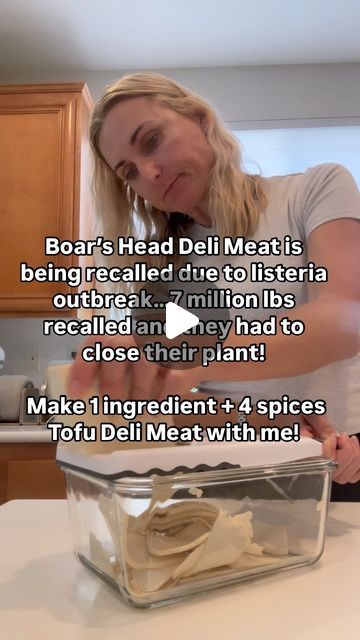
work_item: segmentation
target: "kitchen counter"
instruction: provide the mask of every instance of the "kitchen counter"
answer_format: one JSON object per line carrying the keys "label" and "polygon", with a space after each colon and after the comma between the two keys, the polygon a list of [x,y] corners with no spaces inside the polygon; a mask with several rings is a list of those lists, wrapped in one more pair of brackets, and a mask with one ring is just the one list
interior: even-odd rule
{"label": "kitchen counter", "polygon": [[132,609],[109,587],[81,566],[73,556],[66,500],[17,500],[0,507],[0,633],[6,640],[35,639],[49,637],[53,640],[138,640],[142,638],[149,640],[193,640],[197,638],[236,640],[242,637],[248,640],[339,640],[358,640],[360,623],[358,592],[360,569],[360,503],[334,503],[330,505],[325,551],[320,560],[313,565],[257,579],[152,610]]}
{"label": "kitchen counter", "polygon": [[24,425],[0,423],[0,443],[18,443],[41,442],[51,442],[51,431],[46,428],[46,425]]}

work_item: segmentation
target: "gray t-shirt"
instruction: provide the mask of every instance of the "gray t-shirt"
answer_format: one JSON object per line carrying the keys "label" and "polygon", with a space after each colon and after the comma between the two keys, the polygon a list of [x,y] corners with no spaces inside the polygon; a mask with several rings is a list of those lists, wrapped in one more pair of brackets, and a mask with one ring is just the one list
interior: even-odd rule
{"label": "gray t-shirt", "polygon": [[[250,268],[250,262],[259,261],[270,267],[280,263],[286,266],[307,267],[306,243],[310,233],[321,224],[340,218],[360,218],[360,194],[355,182],[349,171],[340,165],[329,163],[316,166],[300,174],[266,178],[268,202],[266,210],[260,217],[260,222],[252,240],[269,240],[275,236],[281,240],[288,235],[294,240],[301,240],[305,250],[301,255],[281,256],[198,256],[191,254],[192,265],[216,266],[221,274],[222,265],[230,262],[234,266]],[[287,378],[278,378],[247,382],[210,382],[201,384],[201,392],[240,400],[245,396],[251,396],[253,405],[260,399],[280,399],[285,393],[292,399],[324,399],[327,404],[327,417],[340,432],[345,431],[350,434],[360,432],[360,354],[358,356],[331,364],[305,375]],[[263,289],[273,288],[280,293],[291,293],[295,295],[297,305],[307,302],[307,282],[292,282],[256,283],[247,281],[243,283],[229,283],[222,278],[215,284],[220,288],[231,288],[234,293],[256,293],[261,301]],[[263,320],[277,313],[284,313],[284,308],[279,310],[258,308],[256,309],[231,309],[231,318],[240,315],[247,320]],[[194,224],[190,236],[195,241],[214,234],[213,230]],[[290,424],[297,419],[290,416]]]}

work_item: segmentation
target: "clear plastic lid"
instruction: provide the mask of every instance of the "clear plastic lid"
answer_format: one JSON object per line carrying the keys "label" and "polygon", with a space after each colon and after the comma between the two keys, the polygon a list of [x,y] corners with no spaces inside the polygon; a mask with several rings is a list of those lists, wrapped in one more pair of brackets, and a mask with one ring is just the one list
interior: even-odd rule
{"label": "clear plastic lid", "polygon": [[148,476],[153,474],[170,475],[180,471],[186,473],[197,471],[207,471],[224,468],[246,468],[266,466],[274,466],[298,462],[302,460],[318,458],[322,463],[322,443],[305,436],[297,442],[260,442],[198,443],[187,446],[170,446],[149,448],[125,449],[108,453],[94,453],[90,454],[59,444],[57,451],[57,461],[64,466],[86,471],[94,475],[110,478],[116,478],[128,476]]}
{"label": "clear plastic lid", "polygon": [[[148,476],[154,474],[170,475],[179,471],[183,472],[204,471],[226,468],[246,468],[287,464],[310,458],[317,458],[322,461],[322,443],[307,437],[298,441],[284,442],[247,441],[215,442],[204,441],[180,446],[171,442],[149,442],[129,443],[125,445],[119,441],[83,443],[59,443],[57,451],[57,459],[60,464],[106,478],[116,478],[128,476]],[[66,380],[69,373],[70,365],[56,363],[48,368],[49,397],[58,398],[66,392]],[[92,423],[107,419],[102,416],[85,415],[80,418],[85,421],[87,416]],[[71,416],[66,422],[72,426],[80,417]]]}

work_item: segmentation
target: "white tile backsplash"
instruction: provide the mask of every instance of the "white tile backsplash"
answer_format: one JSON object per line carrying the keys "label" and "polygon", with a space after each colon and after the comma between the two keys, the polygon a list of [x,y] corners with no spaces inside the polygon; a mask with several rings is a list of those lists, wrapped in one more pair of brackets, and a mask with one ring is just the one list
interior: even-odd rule
{"label": "white tile backsplash", "polygon": [[0,369],[0,374],[20,374],[28,376],[37,387],[42,384],[48,364],[54,360],[70,360],[71,352],[77,350],[84,339],[83,336],[44,336],[42,331],[43,319],[39,318],[2,318],[0,322],[0,344],[5,353],[4,369]]}

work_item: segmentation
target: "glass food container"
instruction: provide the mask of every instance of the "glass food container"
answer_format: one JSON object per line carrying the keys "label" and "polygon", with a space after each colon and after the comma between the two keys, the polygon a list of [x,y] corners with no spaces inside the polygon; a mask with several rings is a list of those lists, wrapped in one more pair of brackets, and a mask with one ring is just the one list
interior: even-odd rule
{"label": "glass food container", "polygon": [[58,462],[66,474],[67,490],[75,553],[81,563],[113,586],[132,606],[147,607],[164,604],[189,595],[256,577],[313,563],[322,555],[332,473],[335,463],[322,457],[322,444],[309,438],[301,438],[299,442],[284,443],[256,442],[205,443],[177,446],[130,449],[97,454],[59,444],[57,454]]}

